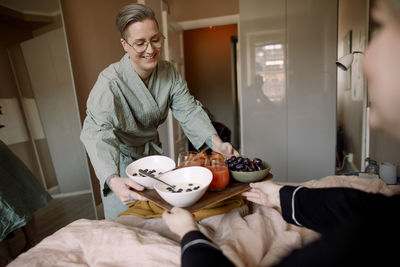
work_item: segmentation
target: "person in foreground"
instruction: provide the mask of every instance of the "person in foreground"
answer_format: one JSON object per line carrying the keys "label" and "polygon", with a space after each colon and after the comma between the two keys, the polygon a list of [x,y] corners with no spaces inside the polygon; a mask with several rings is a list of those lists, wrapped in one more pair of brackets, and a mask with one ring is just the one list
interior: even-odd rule
{"label": "person in foreground", "polygon": [[87,103],[87,113],[81,134],[81,139],[84,144],[101,185],[105,216],[108,219],[116,218],[118,214],[127,209],[127,205],[137,200],[147,200],[133,190],[144,190],[144,188],[127,177],[125,169],[132,161],[148,155],[163,154],[157,128],[167,119],[169,108],[179,122],[190,141],[199,150],[210,148],[225,155],[239,155],[230,143],[221,141],[200,103],[190,94],[186,83],[175,69],[171,63],[160,60],[164,39],[153,11],[147,6],[135,3],[123,7],[119,12],[116,19],[116,25],[121,35],[121,44],[126,53],[119,62],[112,64],[100,73],[98,79],[90,93]]}
{"label": "person in foreground", "polygon": [[[397,243],[400,239],[400,220],[397,214],[400,206],[400,194],[389,197],[379,194],[368,193],[349,188],[329,188],[311,189],[300,186],[283,186],[270,181],[250,184],[251,190],[242,194],[249,200],[260,205],[275,208],[281,211],[283,217],[288,223],[309,228],[321,233],[320,238],[300,248],[296,249],[276,263],[276,266],[396,266],[400,263]],[[400,0],[384,1],[378,1],[373,13],[375,19],[381,24],[382,28],[378,34],[372,41],[365,54],[363,65],[365,73],[372,89],[372,104],[370,126],[384,130],[400,141],[400,26]],[[171,230],[182,238],[182,266],[233,266],[232,262],[209,239],[199,232],[197,226],[189,212],[180,208],[174,208],[169,212],[164,212],[163,218]]]}

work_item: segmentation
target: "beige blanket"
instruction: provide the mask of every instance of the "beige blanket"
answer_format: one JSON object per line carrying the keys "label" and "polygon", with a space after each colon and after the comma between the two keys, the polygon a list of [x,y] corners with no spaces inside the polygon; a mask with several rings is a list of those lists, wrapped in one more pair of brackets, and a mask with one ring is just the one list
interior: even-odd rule
{"label": "beige blanket", "polygon": [[[153,266],[180,266],[180,244],[177,236],[170,232],[167,227],[161,219],[143,219],[129,215],[120,217],[114,221],[104,220],[99,221],[82,219],[74,222],[56,232],[16,259],[8,266]],[[286,223],[279,212],[274,209],[253,205],[255,206],[245,206],[232,210],[228,213],[203,219],[200,223],[201,231],[213,240],[237,266],[269,266],[294,249],[319,236],[315,232]],[[370,179],[353,176],[331,176],[318,180],[313,180],[302,184],[311,187],[326,187],[339,186],[356,188],[368,192],[377,192],[387,195],[393,194],[393,190],[391,189],[379,179]]]}

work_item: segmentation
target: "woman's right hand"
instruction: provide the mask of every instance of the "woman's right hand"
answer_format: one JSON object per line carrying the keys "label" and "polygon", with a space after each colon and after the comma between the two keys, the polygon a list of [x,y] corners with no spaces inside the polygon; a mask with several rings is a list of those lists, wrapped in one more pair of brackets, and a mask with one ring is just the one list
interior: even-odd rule
{"label": "woman's right hand", "polygon": [[170,211],[165,211],[162,216],[163,219],[166,223],[170,230],[176,234],[181,238],[187,233],[191,231],[198,230],[197,224],[194,219],[193,215],[188,211],[182,208],[177,207],[173,207]]}
{"label": "woman's right hand", "polygon": [[212,150],[221,154],[227,157],[236,156],[240,156],[240,155],[233,147],[229,142],[223,142],[218,135],[212,135]]}
{"label": "woman's right hand", "polygon": [[117,196],[123,204],[127,205],[138,200],[142,201],[146,201],[148,200],[144,197],[135,192],[134,190],[143,191],[144,187],[135,182],[129,178],[122,178],[118,176],[114,176],[109,182],[109,186],[110,186],[112,190]]}
{"label": "woman's right hand", "polygon": [[275,183],[269,180],[262,182],[254,183],[250,183],[251,190],[241,194],[244,196],[250,201],[261,205],[273,208],[281,208],[280,201],[279,191],[283,186]]}

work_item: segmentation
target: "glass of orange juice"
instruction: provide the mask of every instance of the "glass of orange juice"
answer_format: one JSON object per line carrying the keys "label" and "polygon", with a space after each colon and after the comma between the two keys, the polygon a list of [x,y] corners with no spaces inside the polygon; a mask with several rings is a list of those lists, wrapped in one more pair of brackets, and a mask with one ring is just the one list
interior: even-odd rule
{"label": "glass of orange juice", "polygon": [[211,170],[213,177],[212,181],[210,184],[208,189],[212,191],[218,191],[224,189],[229,183],[229,171],[227,165],[225,161],[218,160],[210,158],[208,164],[207,168]]}

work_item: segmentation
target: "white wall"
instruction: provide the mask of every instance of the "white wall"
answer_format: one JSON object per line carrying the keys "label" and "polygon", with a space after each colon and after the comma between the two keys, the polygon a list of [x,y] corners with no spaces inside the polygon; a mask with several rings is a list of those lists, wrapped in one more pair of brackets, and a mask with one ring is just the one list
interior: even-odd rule
{"label": "white wall", "polygon": [[29,137],[27,131],[21,111],[21,109],[17,98],[0,98],[0,106],[2,111],[2,115],[0,117],[0,125],[3,125],[7,127],[0,128],[0,139],[7,145],[29,141]]}
{"label": "white wall", "polygon": [[[360,170],[362,165],[362,141],[363,119],[365,88],[357,88],[354,75],[360,66],[355,61],[351,70],[346,72],[338,69],[337,84],[338,88],[337,99],[337,115],[338,125],[342,127],[344,134],[345,153],[353,153],[354,156],[353,161],[356,167]],[[338,23],[338,58],[344,55],[348,49],[345,37],[351,30],[352,34],[352,51],[360,50],[364,51],[367,40],[368,32],[367,28],[368,16],[368,0],[339,0]],[[354,97],[354,89],[358,89],[357,93],[359,97]],[[354,58],[361,59],[360,54],[356,54]]]}

